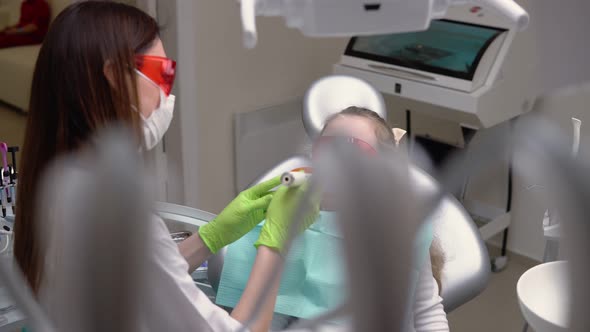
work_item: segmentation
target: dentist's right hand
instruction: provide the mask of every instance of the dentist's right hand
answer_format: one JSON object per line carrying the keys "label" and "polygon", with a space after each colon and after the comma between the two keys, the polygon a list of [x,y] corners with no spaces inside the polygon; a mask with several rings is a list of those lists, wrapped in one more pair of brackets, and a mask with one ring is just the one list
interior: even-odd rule
{"label": "dentist's right hand", "polygon": [[[289,187],[281,186],[274,194],[266,215],[266,219],[258,239],[255,244],[256,247],[265,246],[281,253],[287,240],[290,226],[293,220],[294,215],[302,200],[304,194],[308,189],[308,182],[298,187]],[[312,199],[312,209],[305,217],[303,225],[299,231],[302,232],[314,223],[319,213],[319,200]]]}
{"label": "dentist's right hand", "polygon": [[214,220],[199,228],[199,234],[201,238],[210,251],[214,254],[224,247],[234,242],[239,239],[250,231],[263,220],[273,197],[271,190],[280,184],[280,176],[259,184],[241,192]]}

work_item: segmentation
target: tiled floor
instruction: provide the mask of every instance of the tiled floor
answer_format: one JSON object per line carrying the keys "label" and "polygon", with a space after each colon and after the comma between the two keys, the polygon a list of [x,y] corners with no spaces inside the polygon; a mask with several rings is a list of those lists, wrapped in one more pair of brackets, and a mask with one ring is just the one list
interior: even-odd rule
{"label": "tiled floor", "polygon": [[[516,285],[519,278],[525,271],[538,263],[517,257],[513,257],[509,262],[506,269],[501,272],[493,274],[490,283],[487,288],[480,296],[450,313],[448,317],[450,326],[452,332],[505,332],[522,331],[524,322],[520,310],[516,293]],[[533,332],[530,328],[528,332]]]}

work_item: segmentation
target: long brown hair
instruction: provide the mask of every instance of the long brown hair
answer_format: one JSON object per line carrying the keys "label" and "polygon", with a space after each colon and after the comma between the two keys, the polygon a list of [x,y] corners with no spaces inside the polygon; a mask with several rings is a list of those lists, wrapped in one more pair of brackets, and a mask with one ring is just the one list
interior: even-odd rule
{"label": "long brown hair", "polygon": [[[37,293],[42,279],[43,251],[40,246],[38,226],[42,221],[37,219],[36,202],[41,177],[51,162],[59,156],[76,150],[88,143],[97,130],[115,122],[122,123],[132,128],[138,143],[142,144],[138,114],[132,110],[138,103],[134,56],[147,50],[159,37],[159,27],[153,18],[133,6],[107,1],[88,1],[72,4],[57,16],[44,40],[36,64],[32,85],[28,119],[21,165],[18,198],[20,203],[16,216],[14,252],[16,260],[34,292]],[[105,65],[109,66],[111,81],[105,76]]]}
{"label": "long brown hair", "polygon": [[[375,128],[375,134],[381,148],[389,149],[395,147],[395,138],[392,130],[385,120],[375,112],[364,108],[352,106],[345,109],[329,118],[325,123],[324,130],[333,119],[343,116],[355,116],[371,120]],[[440,241],[435,237],[430,247],[430,255],[432,266],[432,272],[439,288],[439,293],[442,289],[441,278],[445,259],[444,254],[440,246]]]}

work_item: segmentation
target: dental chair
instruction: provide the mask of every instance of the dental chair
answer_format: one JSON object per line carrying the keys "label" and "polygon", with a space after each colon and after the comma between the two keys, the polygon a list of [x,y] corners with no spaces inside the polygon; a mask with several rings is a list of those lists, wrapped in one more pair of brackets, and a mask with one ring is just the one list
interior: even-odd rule
{"label": "dental chair", "polygon": [[[460,203],[452,195],[446,194],[433,213],[436,217],[434,223],[434,231],[445,257],[445,261],[441,279],[441,295],[446,313],[450,312],[479,295],[487,285],[491,272],[491,265],[486,247],[474,222]],[[316,138],[320,133],[328,117],[350,106],[357,106],[371,109],[386,118],[386,108],[381,94],[364,81],[349,76],[330,76],[313,83],[305,97],[302,118],[305,129],[311,139]],[[310,160],[302,156],[294,156],[280,163],[255,180],[250,186],[257,184],[288,171],[301,167],[311,166]],[[439,185],[428,173],[412,165],[411,173],[419,191],[428,194],[440,189]],[[209,260],[208,278],[213,288],[218,289],[226,248]]]}
{"label": "dental chair", "polygon": [[[438,239],[445,258],[441,279],[441,296],[447,313],[466,303],[481,293],[487,285],[491,271],[490,261],[486,247],[474,222],[460,203],[452,195],[447,194],[432,214],[437,216],[434,222],[434,232]],[[385,118],[387,117],[385,104],[380,93],[364,81],[349,76],[330,76],[313,83],[305,97],[302,117],[304,126],[309,137],[313,139],[319,135],[328,117],[350,106],[358,106],[373,110]],[[250,186],[260,183],[283,173],[297,168],[311,166],[310,160],[302,156],[294,156],[280,163],[255,180]],[[413,165],[411,172],[420,192],[431,193],[440,189],[438,184],[428,173]],[[223,266],[225,248],[209,260],[208,278],[213,288],[217,290]]]}

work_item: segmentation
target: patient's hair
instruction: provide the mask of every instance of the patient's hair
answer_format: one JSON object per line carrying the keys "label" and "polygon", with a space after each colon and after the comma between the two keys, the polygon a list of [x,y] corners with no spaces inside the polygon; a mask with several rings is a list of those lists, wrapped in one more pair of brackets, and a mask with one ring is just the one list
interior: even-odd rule
{"label": "patient's hair", "polygon": [[395,138],[393,134],[392,130],[385,120],[375,112],[371,110],[361,107],[351,106],[336,114],[328,118],[325,124],[321,134],[323,134],[323,132],[327,127],[330,122],[337,118],[344,116],[355,116],[368,119],[372,121],[375,127],[375,134],[381,147],[387,148],[391,148],[395,147]]}
{"label": "patient's hair", "polygon": [[[354,106],[347,108],[340,112],[330,117],[326,122],[322,131],[322,134],[331,121],[339,117],[346,116],[354,117],[355,116],[371,120],[373,122],[375,129],[375,133],[381,148],[391,148],[395,147],[395,138],[392,130],[385,120],[375,112],[368,109]],[[432,266],[432,272],[439,289],[439,294],[442,290],[441,277],[445,259],[440,243],[437,237],[434,238],[430,248],[430,255]]]}
{"label": "patient's hair", "polygon": [[445,257],[441,247],[440,241],[436,235],[433,239],[430,249],[430,255],[432,267],[432,272],[435,279],[437,283],[439,290],[439,295],[442,291],[442,282],[441,280],[442,276],[442,272],[444,265],[445,261]]}

